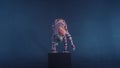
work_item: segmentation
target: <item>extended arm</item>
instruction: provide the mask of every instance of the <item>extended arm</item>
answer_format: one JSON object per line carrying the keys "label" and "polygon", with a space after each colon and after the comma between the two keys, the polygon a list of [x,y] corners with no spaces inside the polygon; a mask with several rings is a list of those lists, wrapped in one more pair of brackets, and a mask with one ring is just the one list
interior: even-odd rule
{"label": "extended arm", "polygon": [[67,36],[70,42],[73,49],[75,50],[75,46],[72,39],[71,35],[68,31]]}
{"label": "extended arm", "polygon": [[52,36],[52,47],[51,45],[52,49],[51,48],[52,52],[55,52],[56,51],[56,47],[54,34],[54,25],[52,25],[52,33],[53,31]]}

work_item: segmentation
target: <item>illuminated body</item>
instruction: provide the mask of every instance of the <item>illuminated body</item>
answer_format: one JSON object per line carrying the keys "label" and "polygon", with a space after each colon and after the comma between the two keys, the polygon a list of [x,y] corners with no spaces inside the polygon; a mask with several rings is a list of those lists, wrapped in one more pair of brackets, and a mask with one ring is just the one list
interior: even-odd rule
{"label": "illuminated body", "polygon": [[64,42],[64,52],[68,51],[67,50],[67,46],[68,48],[67,43],[67,37],[70,41],[71,45],[74,51],[75,49],[75,45],[73,43],[72,37],[71,36],[69,32],[68,33],[67,25],[64,19],[56,19],[54,25],[52,25],[53,32],[52,39],[52,52],[54,53],[58,52],[56,50],[56,46],[57,46],[59,42]]}

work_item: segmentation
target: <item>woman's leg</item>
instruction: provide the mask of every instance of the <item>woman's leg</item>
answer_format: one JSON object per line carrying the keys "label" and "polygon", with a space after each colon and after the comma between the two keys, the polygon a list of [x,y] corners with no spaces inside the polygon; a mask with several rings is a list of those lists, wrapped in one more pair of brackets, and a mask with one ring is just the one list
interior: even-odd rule
{"label": "woman's leg", "polygon": [[67,51],[68,46],[67,43],[67,37],[66,36],[62,39],[64,39],[64,51]]}

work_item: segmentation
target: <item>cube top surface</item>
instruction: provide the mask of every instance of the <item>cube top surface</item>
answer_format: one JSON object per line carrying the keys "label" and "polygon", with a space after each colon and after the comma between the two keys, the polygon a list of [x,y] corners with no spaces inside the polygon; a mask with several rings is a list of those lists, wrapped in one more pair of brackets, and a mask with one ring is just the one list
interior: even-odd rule
{"label": "cube top surface", "polygon": [[70,53],[47,53],[50,54],[72,54]]}

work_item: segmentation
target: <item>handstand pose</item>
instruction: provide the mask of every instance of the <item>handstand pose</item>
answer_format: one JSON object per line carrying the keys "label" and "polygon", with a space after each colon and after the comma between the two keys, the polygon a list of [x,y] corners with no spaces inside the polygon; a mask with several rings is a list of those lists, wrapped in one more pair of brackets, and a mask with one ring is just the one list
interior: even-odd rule
{"label": "handstand pose", "polygon": [[73,43],[72,37],[71,36],[69,32],[68,33],[67,25],[64,19],[55,19],[55,21],[54,25],[52,25],[53,34],[52,37],[52,53],[56,53],[57,51],[56,52],[56,47],[60,41],[61,42],[64,41],[64,52],[67,52],[67,46],[68,48],[67,43],[67,37],[70,41],[71,45],[74,51],[75,49],[75,45]]}

